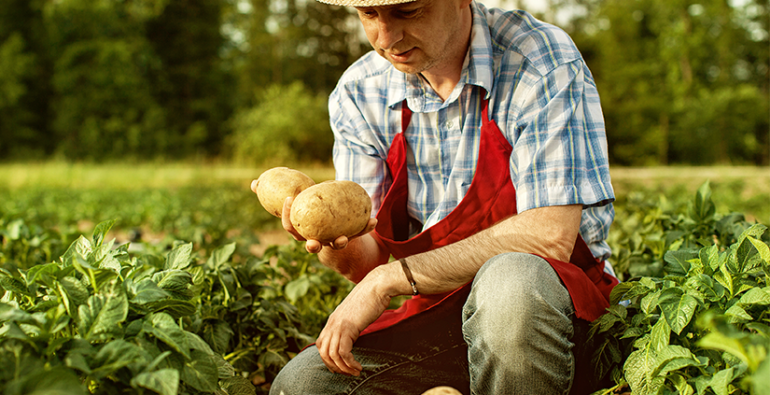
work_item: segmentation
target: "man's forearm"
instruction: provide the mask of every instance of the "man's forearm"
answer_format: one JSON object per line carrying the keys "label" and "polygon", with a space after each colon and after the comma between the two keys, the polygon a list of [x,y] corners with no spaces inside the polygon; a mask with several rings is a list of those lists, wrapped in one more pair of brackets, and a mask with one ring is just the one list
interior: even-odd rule
{"label": "man's forearm", "polygon": [[[508,252],[524,252],[565,261],[569,260],[579,229],[582,209],[580,205],[537,208],[508,218],[491,227],[465,239],[444,247],[409,257],[408,263],[419,291],[425,295],[450,291],[459,287],[472,280],[477,272],[486,261],[497,255]],[[370,276],[376,277],[390,296],[410,294],[412,290],[398,261],[377,267]]]}

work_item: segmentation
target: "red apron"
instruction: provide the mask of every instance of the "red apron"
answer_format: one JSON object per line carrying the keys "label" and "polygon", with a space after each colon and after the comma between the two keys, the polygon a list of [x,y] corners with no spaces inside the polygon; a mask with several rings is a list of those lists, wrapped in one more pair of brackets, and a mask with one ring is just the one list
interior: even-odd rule
{"label": "red apron", "polygon": [[[495,123],[488,118],[488,100],[482,102],[483,110],[483,120],[477,166],[474,178],[465,196],[457,207],[440,222],[409,239],[410,218],[407,211],[407,168],[406,163],[407,143],[403,133],[409,124],[412,113],[404,101],[402,105],[402,132],[395,136],[389,151],[387,162],[393,182],[377,214],[378,224],[375,231],[380,240],[396,259],[424,252],[450,244],[468,237],[516,213],[516,192],[510,178],[509,163],[512,148]],[[579,234],[569,263],[546,258],[559,276],[569,292],[578,318],[593,321],[604,313],[609,304],[609,293],[619,280],[603,272],[604,264],[595,258]],[[395,310],[388,310],[360,334],[363,335],[384,329],[443,303],[463,304],[472,284],[468,284],[448,293],[415,296],[405,301],[401,307]]]}

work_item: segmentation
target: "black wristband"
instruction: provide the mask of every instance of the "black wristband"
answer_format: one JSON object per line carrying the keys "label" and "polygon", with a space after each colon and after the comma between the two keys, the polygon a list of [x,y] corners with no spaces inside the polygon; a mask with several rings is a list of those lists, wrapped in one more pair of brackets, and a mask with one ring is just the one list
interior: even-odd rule
{"label": "black wristband", "polygon": [[407,265],[406,260],[405,258],[404,258],[400,260],[403,270],[412,288],[413,294],[414,295],[418,295],[419,293],[416,284],[412,275],[411,271]]}

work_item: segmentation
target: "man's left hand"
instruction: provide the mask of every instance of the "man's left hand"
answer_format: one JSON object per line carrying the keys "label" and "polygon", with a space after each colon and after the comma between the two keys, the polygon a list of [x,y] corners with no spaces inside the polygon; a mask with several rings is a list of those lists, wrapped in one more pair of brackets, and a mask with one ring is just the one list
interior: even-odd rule
{"label": "man's left hand", "polygon": [[377,276],[368,275],[358,284],[335,310],[331,315],[326,325],[317,339],[316,344],[323,362],[330,371],[349,375],[358,376],[362,370],[362,366],[354,357],[352,353],[353,344],[364,329],[378,318],[387,308],[390,302],[390,297],[377,291],[377,281],[372,278]]}

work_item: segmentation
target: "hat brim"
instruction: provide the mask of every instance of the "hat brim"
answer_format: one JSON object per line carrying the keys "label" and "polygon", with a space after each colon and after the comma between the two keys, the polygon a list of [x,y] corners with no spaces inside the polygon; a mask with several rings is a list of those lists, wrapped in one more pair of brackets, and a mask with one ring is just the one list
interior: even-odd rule
{"label": "hat brim", "polygon": [[407,3],[412,2],[417,0],[316,0],[319,2],[331,5],[345,6],[356,7],[373,7],[384,6]]}

